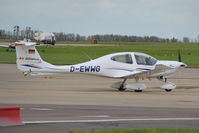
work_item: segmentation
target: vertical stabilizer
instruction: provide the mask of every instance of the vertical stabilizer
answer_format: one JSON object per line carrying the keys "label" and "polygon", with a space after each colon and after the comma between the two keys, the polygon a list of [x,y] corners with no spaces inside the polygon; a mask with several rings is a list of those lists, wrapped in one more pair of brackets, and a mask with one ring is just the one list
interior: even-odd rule
{"label": "vertical stabilizer", "polygon": [[36,48],[35,47],[36,44],[35,43],[25,42],[17,42],[16,45],[16,61],[18,69],[24,72],[40,71],[45,69],[44,68],[50,67],[54,66],[50,64],[44,61],[43,61],[38,52]]}

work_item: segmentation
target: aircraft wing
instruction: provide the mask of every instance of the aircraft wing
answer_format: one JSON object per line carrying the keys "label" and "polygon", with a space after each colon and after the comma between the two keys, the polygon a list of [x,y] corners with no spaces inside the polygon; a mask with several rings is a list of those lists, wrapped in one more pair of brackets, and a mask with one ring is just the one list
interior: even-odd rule
{"label": "aircraft wing", "polygon": [[0,45],[0,47],[9,48],[9,46],[7,45]]}
{"label": "aircraft wing", "polygon": [[168,70],[172,68],[169,67],[161,64],[157,64],[159,65],[156,65],[155,69],[146,71],[142,71],[135,74],[129,75],[128,78],[149,78],[154,76],[151,76],[157,74],[155,73],[160,73]]}

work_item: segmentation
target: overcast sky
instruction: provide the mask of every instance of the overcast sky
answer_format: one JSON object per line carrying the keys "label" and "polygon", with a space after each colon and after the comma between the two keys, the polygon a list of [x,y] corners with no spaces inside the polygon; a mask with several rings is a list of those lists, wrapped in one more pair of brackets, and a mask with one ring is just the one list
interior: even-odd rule
{"label": "overcast sky", "polygon": [[103,34],[120,34],[124,35],[151,36],[153,35],[166,38],[176,37],[180,39],[185,36],[192,38],[194,38],[199,35],[199,0],[0,0],[0,29],[3,29],[12,31],[14,25],[19,25],[21,29],[25,29],[26,25],[32,27],[32,29],[50,32],[54,32],[77,33],[82,35]]}

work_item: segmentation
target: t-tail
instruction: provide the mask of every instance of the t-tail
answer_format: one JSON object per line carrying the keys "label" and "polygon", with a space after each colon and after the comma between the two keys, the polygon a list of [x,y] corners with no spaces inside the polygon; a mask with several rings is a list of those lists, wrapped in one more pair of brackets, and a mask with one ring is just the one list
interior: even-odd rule
{"label": "t-tail", "polygon": [[[36,43],[26,42],[20,41],[22,42],[16,42],[16,62],[18,69],[22,71],[24,74],[25,75],[29,74],[34,75],[49,75],[49,73],[58,72],[64,71],[63,70],[63,68],[53,65],[44,61],[43,61],[38,52],[36,48],[35,47]],[[64,68],[66,69],[66,65]]]}

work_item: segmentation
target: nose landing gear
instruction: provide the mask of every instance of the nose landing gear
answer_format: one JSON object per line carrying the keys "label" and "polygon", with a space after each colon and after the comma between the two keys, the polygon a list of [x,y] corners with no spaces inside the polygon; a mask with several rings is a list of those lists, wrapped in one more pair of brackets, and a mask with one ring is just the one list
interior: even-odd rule
{"label": "nose landing gear", "polygon": [[177,87],[176,86],[174,83],[170,82],[167,81],[167,78],[165,78],[162,76],[161,75],[158,79],[166,83],[159,88],[166,90],[164,91],[169,92],[170,92]]}

